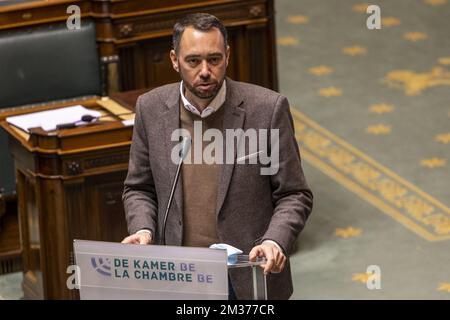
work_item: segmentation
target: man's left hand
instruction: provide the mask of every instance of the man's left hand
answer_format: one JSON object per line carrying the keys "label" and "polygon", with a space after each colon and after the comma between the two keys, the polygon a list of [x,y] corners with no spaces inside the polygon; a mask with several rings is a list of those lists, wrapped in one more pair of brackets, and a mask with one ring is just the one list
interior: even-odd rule
{"label": "man's left hand", "polygon": [[279,249],[275,244],[268,242],[263,242],[262,244],[254,247],[250,252],[249,257],[250,261],[255,261],[256,257],[265,257],[268,262],[260,266],[264,268],[264,272],[266,275],[270,272],[275,273],[279,273],[284,269],[286,262],[286,258],[284,254]]}

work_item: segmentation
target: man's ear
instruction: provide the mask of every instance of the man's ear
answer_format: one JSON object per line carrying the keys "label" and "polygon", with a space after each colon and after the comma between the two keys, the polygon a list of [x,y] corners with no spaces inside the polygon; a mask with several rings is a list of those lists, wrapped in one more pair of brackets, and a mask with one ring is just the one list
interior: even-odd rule
{"label": "man's ear", "polygon": [[175,50],[171,50],[170,53],[170,58],[172,63],[173,69],[177,72],[179,72],[179,68],[177,54],[176,56]]}
{"label": "man's ear", "polygon": [[230,47],[231,46],[227,45],[226,50],[226,66],[228,66],[229,59],[230,53]]}

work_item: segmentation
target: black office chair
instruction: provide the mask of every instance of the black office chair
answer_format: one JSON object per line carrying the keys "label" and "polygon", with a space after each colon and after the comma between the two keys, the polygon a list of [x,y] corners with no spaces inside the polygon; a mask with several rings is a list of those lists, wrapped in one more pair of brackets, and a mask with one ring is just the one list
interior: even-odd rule
{"label": "black office chair", "polygon": [[[64,23],[56,25],[35,27],[13,31],[5,31],[0,33],[0,112],[6,108],[76,98],[84,96],[100,95],[104,94],[103,77],[96,42],[95,24],[89,20],[82,20],[81,30],[69,30]],[[7,136],[3,129],[0,129],[0,193],[7,194],[15,193],[15,179],[13,163],[8,147]]]}

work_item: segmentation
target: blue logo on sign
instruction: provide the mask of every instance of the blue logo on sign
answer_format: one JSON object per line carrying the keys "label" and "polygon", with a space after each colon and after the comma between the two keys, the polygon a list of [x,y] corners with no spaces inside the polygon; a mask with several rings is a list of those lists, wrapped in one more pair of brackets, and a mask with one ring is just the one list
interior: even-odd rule
{"label": "blue logo on sign", "polygon": [[104,259],[100,257],[97,258],[93,257],[91,259],[91,263],[94,269],[99,273],[105,276],[111,276],[111,263],[109,259],[107,258]]}

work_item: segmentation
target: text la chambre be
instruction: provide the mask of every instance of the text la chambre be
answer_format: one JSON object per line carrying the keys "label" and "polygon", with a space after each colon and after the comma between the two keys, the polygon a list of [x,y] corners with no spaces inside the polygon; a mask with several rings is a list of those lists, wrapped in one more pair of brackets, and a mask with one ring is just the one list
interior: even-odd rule
{"label": "text la chambre be", "polygon": [[202,283],[212,283],[213,279],[212,275],[204,274],[197,272],[195,263],[185,263],[181,262],[177,263],[170,261],[141,260],[137,259],[132,260],[115,258],[113,261],[114,271],[113,276],[117,278],[132,278],[144,280],[169,281],[186,282],[192,282],[196,281]]}

